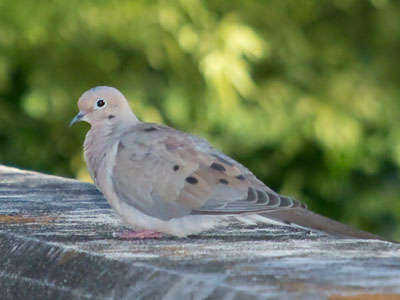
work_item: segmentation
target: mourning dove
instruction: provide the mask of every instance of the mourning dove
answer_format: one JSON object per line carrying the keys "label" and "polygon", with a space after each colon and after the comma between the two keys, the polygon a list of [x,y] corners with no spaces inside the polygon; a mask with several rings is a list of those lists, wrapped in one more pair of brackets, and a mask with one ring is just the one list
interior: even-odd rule
{"label": "mourning dove", "polygon": [[78,104],[80,110],[76,117],[71,121],[71,125],[79,121],[89,122],[91,127],[84,140],[84,153],[89,172],[96,185],[116,212],[126,224],[136,229],[148,230],[146,232],[159,232],[182,237],[226,224],[233,218],[244,220],[248,219],[266,222],[278,222],[286,225],[299,226],[326,233],[335,237],[348,238],[383,239],[376,235],[352,228],[309,211],[303,203],[275,192],[258,179],[244,166],[215,149],[206,141],[196,136],[182,132],[164,125],[139,121],[132,111],[123,94],[113,87],[99,86],[86,91],[79,99]]}

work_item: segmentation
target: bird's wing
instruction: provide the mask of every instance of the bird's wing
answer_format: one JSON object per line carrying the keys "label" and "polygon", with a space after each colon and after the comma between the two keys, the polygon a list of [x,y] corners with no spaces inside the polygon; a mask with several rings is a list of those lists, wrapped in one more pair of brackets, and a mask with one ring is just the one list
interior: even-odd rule
{"label": "bird's wing", "polygon": [[216,150],[203,140],[197,137],[183,133],[169,127],[150,123],[143,123],[133,126],[120,137],[115,166],[112,173],[112,180],[114,189],[120,200],[124,201],[145,213],[149,215],[163,220],[167,220],[192,214],[210,214],[227,215],[253,213],[290,208],[305,207],[302,203],[287,197],[280,196],[261,182],[248,170],[237,162]]}

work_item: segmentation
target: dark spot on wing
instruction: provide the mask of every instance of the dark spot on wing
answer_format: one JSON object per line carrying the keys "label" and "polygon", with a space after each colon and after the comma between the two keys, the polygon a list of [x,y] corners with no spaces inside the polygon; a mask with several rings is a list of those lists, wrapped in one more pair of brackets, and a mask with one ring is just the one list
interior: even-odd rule
{"label": "dark spot on wing", "polygon": [[282,196],[280,196],[280,203],[281,201],[280,206],[283,207],[291,207],[293,205],[293,201],[289,198]]}
{"label": "dark spot on wing", "polygon": [[269,199],[265,192],[258,190],[256,190],[257,195],[258,199],[256,203],[259,204],[267,204],[269,201]]}
{"label": "dark spot on wing", "polygon": [[222,184],[226,184],[224,185],[230,184],[228,183],[230,182],[225,179],[219,179],[219,182]]}
{"label": "dark spot on wing", "polygon": [[257,195],[256,191],[252,188],[249,187],[248,192],[248,196],[247,200],[248,202],[252,202],[257,200]]}
{"label": "dark spot on wing", "polygon": [[165,146],[166,149],[170,151],[178,149],[178,148],[183,146],[183,144],[179,143],[166,143]]}
{"label": "dark spot on wing", "polygon": [[234,164],[225,159],[218,155],[214,154],[211,154],[215,157],[220,161],[230,166],[234,166]]}
{"label": "dark spot on wing", "polygon": [[210,167],[211,168],[218,171],[225,172],[226,170],[224,166],[218,163],[212,163]]}
{"label": "dark spot on wing", "polygon": [[148,127],[150,128],[145,128],[144,131],[149,132],[153,131],[157,131],[158,129],[154,127]]}
{"label": "dark spot on wing", "polygon": [[269,199],[268,205],[271,207],[275,207],[280,206],[281,202],[280,197],[279,195],[273,192],[268,192],[264,191]]}
{"label": "dark spot on wing", "polygon": [[[118,145],[118,152],[119,152],[126,147],[120,142]],[[106,154],[105,152],[103,157],[105,157],[105,153]]]}
{"label": "dark spot on wing", "polygon": [[188,183],[193,184],[194,184],[198,183],[198,180],[194,177],[190,176],[185,179]]}
{"label": "dark spot on wing", "polygon": [[235,178],[241,181],[244,181],[245,179],[245,177],[241,174],[235,177]]}
{"label": "dark spot on wing", "polygon": [[289,225],[293,224],[289,221],[285,220],[284,220],[283,223]]}
{"label": "dark spot on wing", "polygon": [[178,166],[180,165],[174,165],[173,168],[174,171],[178,171],[180,167]]}
{"label": "dark spot on wing", "polygon": [[111,114],[111,115],[108,116],[109,121],[110,120],[114,118],[115,118],[115,116]]}

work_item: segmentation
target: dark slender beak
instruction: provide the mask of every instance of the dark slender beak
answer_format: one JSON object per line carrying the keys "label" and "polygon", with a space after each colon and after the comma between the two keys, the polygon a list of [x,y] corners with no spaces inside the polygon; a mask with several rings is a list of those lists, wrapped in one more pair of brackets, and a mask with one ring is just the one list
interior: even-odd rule
{"label": "dark slender beak", "polygon": [[82,120],[85,115],[85,113],[81,112],[79,112],[72,120],[70,123],[70,127],[74,124]]}

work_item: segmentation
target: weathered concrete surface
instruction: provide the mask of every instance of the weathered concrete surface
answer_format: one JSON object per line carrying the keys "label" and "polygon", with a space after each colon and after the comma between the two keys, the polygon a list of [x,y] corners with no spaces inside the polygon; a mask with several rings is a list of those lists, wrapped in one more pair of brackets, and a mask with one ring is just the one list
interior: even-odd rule
{"label": "weathered concrete surface", "polygon": [[333,295],[392,294],[393,299],[400,295],[400,245],[382,241],[336,240],[299,229],[259,224],[233,224],[228,228],[213,231],[189,238],[179,239],[170,237],[148,240],[122,240],[114,237],[115,233],[126,230],[99,192],[91,185],[72,180],[9,168],[0,166],[0,299],[324,299]]}

